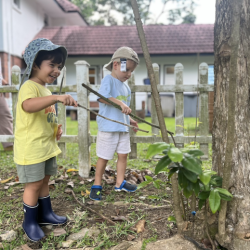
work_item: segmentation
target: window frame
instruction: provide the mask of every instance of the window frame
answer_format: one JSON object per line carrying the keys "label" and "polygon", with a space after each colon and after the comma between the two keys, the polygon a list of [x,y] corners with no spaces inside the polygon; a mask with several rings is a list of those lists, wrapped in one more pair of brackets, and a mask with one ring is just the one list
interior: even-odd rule
{"label": "window frame", "polygon": [[[163,85],[168,85],[166,82],[166,73],[167,75],[166,71],[167,67],[171,67],[175,68],[175,64],[164,64],[163,67],[164,67],[163,70],[164,74],[163,72],[164,76],[163,74]],[[174,76],[175,78],[175,70],[173,74]],[[170,85],[175,85],[175,81],[174,84],[172,84]]]}

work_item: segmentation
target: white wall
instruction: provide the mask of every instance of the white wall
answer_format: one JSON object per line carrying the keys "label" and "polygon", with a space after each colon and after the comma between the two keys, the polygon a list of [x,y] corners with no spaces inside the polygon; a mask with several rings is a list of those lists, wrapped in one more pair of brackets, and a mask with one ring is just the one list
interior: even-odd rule
{"label": "white wall", "polygon": [[2,0],[3,30],[3,48],[0,48],[1,51],[8,52],[13,55],[21,57],[22,52],[27,45],[42,28],[44,24],[44,12],[39,7],[33,0],[21,0],[20,10],[14,5],[13,0]]}
{"label": "white wall", "polygon": [[[157,63],[160,67],[160,84],[164,84],[164,65],[174,65],[178,63],[182,63],[184,67],[184,72],[183,76],[184,80],[184,84],[197,84],[198,78],[198,64],[205,62],[208,64],[214,64],[214,55],[200,55],[199,57],[196,55],[176,55],[174,56],[155,56],[151,57],[152,63]],[[71,57],[67,59],[66,65],[67,71],[66,83],[69,85],[76,84],[76,71],[74,63],[79,60],[83,60],[87,61],[91,65],[95,65],[102,66],[110,61],[111,57]],[[135,81],[136,85],[143,85],[143,79],[147,78],[147,71],[145,62],[143,57],[140,57],[140,63],[137,67],[134,73],[135,75]],[[142,109],[141,104],[143,100],[146,101],[147,95],[146,93],[136,93],[136,109],[138,110]],[[90,101],[95,101],[96,97],[94,95],[90,95]]]}

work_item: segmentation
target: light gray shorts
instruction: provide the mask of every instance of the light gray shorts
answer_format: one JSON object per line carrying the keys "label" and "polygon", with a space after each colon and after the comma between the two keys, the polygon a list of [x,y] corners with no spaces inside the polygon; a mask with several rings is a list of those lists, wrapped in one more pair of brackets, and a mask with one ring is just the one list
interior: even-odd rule
{"label": "light gray shorts", "polygon": [[130,141],[130,136],[128,132],[106,132],[98,131],[97,138],[96,150],[97,156],[101,158],[106,160],[110,160],[113,159],[114,153],[116,152],[119,154],[127,154],[131,152]]}
{"label": "light gray shorts", "polygon": [[17,168],[17,171],[20,183],[29,183],[39,181],[43,179],[44,179],[45,175],[56,175],[57,173],[57,166],[56,157],[53,157],[43,162],[29,165],[22,165],[16,164]]}

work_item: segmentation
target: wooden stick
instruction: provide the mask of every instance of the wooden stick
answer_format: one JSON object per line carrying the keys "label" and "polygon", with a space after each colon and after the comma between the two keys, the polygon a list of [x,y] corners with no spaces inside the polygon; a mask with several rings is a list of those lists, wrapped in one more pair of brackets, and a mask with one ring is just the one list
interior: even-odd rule
{"label": "wooden stick", "polygon": [[107,221],[113,225],[115,225],[117,224],[106,217],[102,215],[94,210],[90,208],[85,206],[85,205],[78,201],[75,194],[73,190],[71,190],[71,192],[73,196],[77,203],[83,207],[85,209],[86,209],[92,213],[96,214],[97,215]]}
{"label": "wooden stick", "polygon": [[134,129],[147,133],[149,133],[149,131],[144,130],[140,129],[137,127],[130,125],[114,120],[110,119],[99,114],[95,112],[94,111],[87,108],[79,104],[78,103],[78,107],[84,108],[85,109],[91,112],[96,115],[101,117],[107,120],[121,124],[125,126],[127,126]]}
{"label": "wooden stick", "polygon": [[[87,85],[83,83],[82,84],[83,88],[84,87],[91,92],[98,96],[102,99],[104,100],[116,108],[120,110],[122,110],[122,108],[118,105],[113,102],[107,98],[106,98],[97,92]],[[157,128],[159,129],[161,128],[157,125],[150,123],[139,117],[131,113],[129,115],[134,118],[140,121],[149,125]],[[170,134],[174,134],[174,133],[170,131],[166,131]]]}

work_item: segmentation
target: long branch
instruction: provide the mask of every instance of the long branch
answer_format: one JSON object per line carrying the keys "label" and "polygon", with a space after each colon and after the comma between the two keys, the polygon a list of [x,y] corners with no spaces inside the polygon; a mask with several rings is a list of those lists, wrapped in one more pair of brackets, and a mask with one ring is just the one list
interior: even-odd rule
{"label": "long branch", "polygon": [[[116,104],[107,98],[106,98],[97,92],[87,85],[83,83],[82,84],[83,88],[84,87],[88,90],[101,98],[116,108],[120,110],[122,110],[120,106]],[[150,123],[139,117],[131,113],[129,115],[134,118],[140,121],[156,128],[160,129],[160,127],[158,125]],[[174,133],[170,131],[166,131],[170,134],[174,134]]]}
{"label": "long branch", "polygon": [[86,209],[92,213],[93,213],[97,215],[110,223],[110,224],[115,225],[117,224],[106,217],[102,215],[94,210],[86,206],[77,200],[76,196],[73,190],[71,190],[71,192],[73,196],[77,203],[83,207],[85,209]]}

